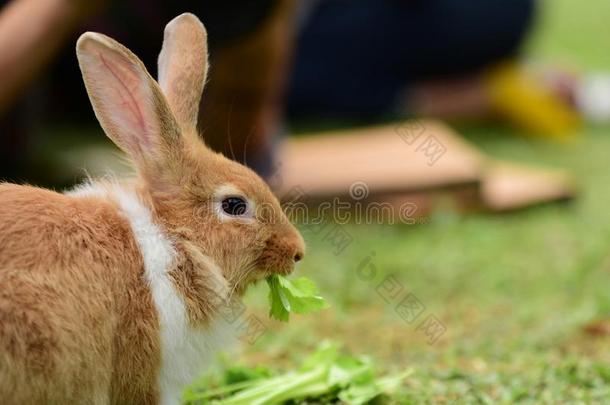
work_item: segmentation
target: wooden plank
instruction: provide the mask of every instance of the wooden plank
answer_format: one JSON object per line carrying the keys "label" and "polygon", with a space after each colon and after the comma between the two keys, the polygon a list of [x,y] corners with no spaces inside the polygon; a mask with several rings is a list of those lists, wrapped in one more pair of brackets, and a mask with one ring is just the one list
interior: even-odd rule
{"label": "wooden plank", "polygon": [[480,197],[485,207],[492,211],[510,211],[551,202],[565,201],[570,200],[576,196],[576,187],[571,177],[566,171],[540,168],[505,162],[492,162],[482,175],[482,182],[480,190]]}
{"label": "wooden plank", "polygon": [[366,184],[371,194],[403,193],[434,189],[459,187],[478,183],[484,158],[478,151],[443,124],[433,121],[413,121],[399,124],[322,133],[311,136],[289,139],[281,146],[280,159],[281,186],[280,195],[297,186],[313,197],[347,195],[352,184],[359,182]]}
{"label": "wooden plank", "polygon": [[[398,213],[405,205],[416,204],[415,217],[427,216],[439,200],[453,199],[455,208],[460,211],[485,210],[503,212],[540,204],[571,199],[576,195],[576,189],[569,175],[563,171],[535,168],[523,165],[495,161],[486,156],[445,125],[434,121],[409,121],[398,124],[320,133],[311,136],[289,139],[281,146],[279,172],[281,181],[278,188],[280,197],[292,195],[295,188],[311,207],[338,198],[342,201],[362,204],[389,203]],[[358,187],[361,194],[354,194]]]}

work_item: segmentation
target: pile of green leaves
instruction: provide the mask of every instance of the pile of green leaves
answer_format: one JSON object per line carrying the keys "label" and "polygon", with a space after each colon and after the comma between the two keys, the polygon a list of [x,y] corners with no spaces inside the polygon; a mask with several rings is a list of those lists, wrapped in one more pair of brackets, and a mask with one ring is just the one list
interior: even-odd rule
{"label": "pile of green leaves", "polygon": [[219,387],[210,389],[205,379],[188,388],[183,397],[185,404],[201,404],[212,403],[224,405],[248,405],[279,404],[287,402],[299,403],[306,400],[321,403],[333,403],[338,402],[356,405],[368,403],[385,395],[390,395],[399,388],[404,380],[413,371],[409,370],[396,375],[376,378],[371,360],[345,355],[336,344],[324,343],[319,349],[306,359],[298,370],[274,376],[269,370],[260,367],[254,368],[237,367],[229,368],[225,373],[223,382]]}
{"label": "pile of green leaves", "polygon": [[302,277],[292,281],[278,275],[274,275],[267,278],[267,282],[270,289],[268,297],[269,297],[270,309],[269,316],[283,322],[288,322],[290,313],[305,314],[321,310],[329,306],[326,302],[318,293],[317,288],[313,282],[306,278]]}

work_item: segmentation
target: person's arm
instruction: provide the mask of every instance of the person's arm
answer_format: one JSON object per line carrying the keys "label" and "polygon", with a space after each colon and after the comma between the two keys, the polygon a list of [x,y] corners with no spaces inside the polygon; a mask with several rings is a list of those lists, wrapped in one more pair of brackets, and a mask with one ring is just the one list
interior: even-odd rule
{"label": "person's arm", "polygon": [[[0,11],[0,112],[4,111],[35,77],[60,47],[63,41],[87,13],[83,5],[88,1],[72,0],[13,0]],[[99,3],[97,0],[89,3]]]}

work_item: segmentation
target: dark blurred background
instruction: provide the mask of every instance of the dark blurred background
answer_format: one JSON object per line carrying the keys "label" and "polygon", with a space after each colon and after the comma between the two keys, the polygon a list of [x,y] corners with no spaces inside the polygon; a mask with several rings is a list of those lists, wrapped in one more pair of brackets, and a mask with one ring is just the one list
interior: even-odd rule
{"label": "dark blurred background", "polygon": [[[76,179],[65,175],[48,142],[48,128],[67,128],[62,134],[78,132],[71,142],[99,142],[99,133],[76,129],[96,126],[81,80],[73,49],[76,38],[85,30],[102,32],[122,42],[136,53],[154,75],[165,23],[181,12],[192,11],[201,18],[208,29],[212,70],[202,104],[200,127],[207,143],[215,149],[245,160],[263,175],[270,175],[278,137],[284,134],[287,122],[298,128],[317,127],[324,123],[342,126],[421,116],[449,119],[487,119],[494,111],[484,81],[486,70],[502,61],[515,58],[538,13],[535,0],[473,0],[465,3],[458,0],[329,0],[296,2],[291,0],[211,1],[120,1],[51,0],[43,4],[32,0],[4,1],[0,21],[2,56],[0,68],[4,78],[0,94],[0,175],[3,179],[62,186],[72,183]],[[563,98],[569,98],[571,90],[553,83],[549,88]]]}

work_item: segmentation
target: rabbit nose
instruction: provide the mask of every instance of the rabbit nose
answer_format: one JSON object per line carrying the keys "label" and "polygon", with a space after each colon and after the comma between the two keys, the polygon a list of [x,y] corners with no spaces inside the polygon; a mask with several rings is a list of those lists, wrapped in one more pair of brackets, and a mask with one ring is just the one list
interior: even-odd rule
{"label": "rabbit nose", "polygon": [[305,247],[305,243],[301,235],[298,231],[294,226],[290,226],[289,246],[292,251],[292,257],[295,263],[300,261],[304,258],[306,248]]}
{"label": "rabbit nose", "polygon": [[297,234],[297,239],[293,258],[295,263],[301,261],[303,258],[305,254],[305,245],[303,240],[300,234]]}

